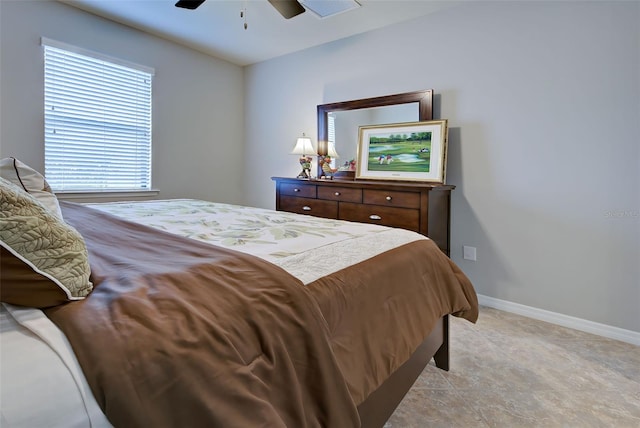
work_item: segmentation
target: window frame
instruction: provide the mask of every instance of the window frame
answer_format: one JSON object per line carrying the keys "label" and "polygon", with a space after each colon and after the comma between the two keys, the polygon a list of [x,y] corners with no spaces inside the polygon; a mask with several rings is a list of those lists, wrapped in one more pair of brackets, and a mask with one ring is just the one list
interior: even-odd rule
{"label": "window frame", "polygon": [[[125,187],[119,188],[107,179],[106,186],[102,188],[94,183],[86,188],[82,188],[78,186],[72,186],[65,188],[55,187],[55,178],[52,185],[54,193],[70,198],[79,198],[91,196],[103,197],[126,196],[148,196],[159,193],[158,189],[153,188],[152,166],[153,162],[152,151],[153,147],[152,130],[153,105],[152,99],[153,93],[153,78],[156,72],[153,68],[134,63],[107,55],[43,37],[41,41],[43,52],[44,81],[43,90],[46,94],[47,75],[45,49],[52,48],[64,51],[72,54],[84,56],[102,62],[106,62],[108,67],[113,66],[124,67],[135,73],[144,73],[150,80],[148,84],[148,93],[145,93],[145,98],[148,98],[148,105],[143,107],[142,111],[146,114],[142,122],[145,135],[142,140],[143,148],[146,152],[143,156],[142,170],[137,170],[148,175],[143,185],[139,187]],[[43,104],[44,112],[45,176],[48,159],[46,155],[48,132],[47,128],[48,124],[46,119],[48,104],[47,95],[45,95]],[[138,140],[134,138],[127,147],[134,149]],[[132,130],[141,125],[136,123],[131,126]],[[108,146],[111,141],[107,140],[103,141]],[[135,159],[135,155],[130,155],[131,159]],[[91,129],[88,125],[85,132]],[[104,123],[108,123],[108,119],[104,119]],[[148,146],[145,146],[146,140],[148,140]],[[96,66],[96,71],[101,67]],[[48,143],[52,146],[56,143]],[[127,159],[126,155],[121,159]],[[113,172],[118,173],[117,168]],[[53,181],[48,177],[49,182]]]}

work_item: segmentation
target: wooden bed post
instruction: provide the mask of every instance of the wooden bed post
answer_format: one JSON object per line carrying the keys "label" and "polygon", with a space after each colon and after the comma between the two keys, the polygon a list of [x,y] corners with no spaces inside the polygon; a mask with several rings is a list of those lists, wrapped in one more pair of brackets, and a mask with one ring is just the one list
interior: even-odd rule
{"label": "wooden bed post", "polygon": [[436,365],[439,368],[446,371],[449,371],[449,315],[445,315],[443,318],[443,343],[436,352],[433,357]]}

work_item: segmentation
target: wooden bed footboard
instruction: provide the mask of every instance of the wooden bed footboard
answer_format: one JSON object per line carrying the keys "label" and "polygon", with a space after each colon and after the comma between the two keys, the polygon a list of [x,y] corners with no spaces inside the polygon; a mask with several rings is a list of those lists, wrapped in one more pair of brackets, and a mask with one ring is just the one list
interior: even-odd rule
{"label": "wooden bed footboard", "polygon": [[363,402],[358,406],[358,410],[363,428],[382,428],[428,363],[433,357],[437,367],[449,371],[449,316],[445,315],[438,322],[430,334],[412,355],[409,360],[401,366],[386,380]]}

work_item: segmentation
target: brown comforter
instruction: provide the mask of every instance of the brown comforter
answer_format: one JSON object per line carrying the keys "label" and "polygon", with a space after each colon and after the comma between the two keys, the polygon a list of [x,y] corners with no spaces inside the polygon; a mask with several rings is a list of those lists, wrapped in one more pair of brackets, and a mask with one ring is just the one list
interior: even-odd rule
{"label": "brown comforter", "polygon": [[476,295],[466,276],[429,240],[416,241],[320,279],[306,286],[279,268],[254,257],[136,225],[86,207],[63,202],[64,218],[81,232],[89,247],[95,290],[86,300],[47,310],[47,315],[63,330],[71,342],[99,404],[115,426],[242,427],[313,427],[359,427],[356,407],[411,355],[443,314],[453,314],[475,322],[478,312]]}
{"label": "brown comforter", "polygon": [[430,240],[419,240],[381,254],[369,260],[317,280],[307,286],[319,304],[321,311],[327,322],[333,351],[355,402],[359,405],[392,373],[405,362],[431,332],[439,319],[448,313],[475,322],[478,316],[477,296],[471,283],[461,270]]}
{"label": "brown comforter", "polygon": [[112,424],[119,427],[351,427],[360,425],[357,412],[328,343],[326,326],[317,306],[302,283],[281,269],[258,258],[137,225],[80,205],[62,203],[65,220],[82,232],[89,250],[95,289],[86,299],[47,310],[46,315],[62,329],[70,342],[99,404]]}

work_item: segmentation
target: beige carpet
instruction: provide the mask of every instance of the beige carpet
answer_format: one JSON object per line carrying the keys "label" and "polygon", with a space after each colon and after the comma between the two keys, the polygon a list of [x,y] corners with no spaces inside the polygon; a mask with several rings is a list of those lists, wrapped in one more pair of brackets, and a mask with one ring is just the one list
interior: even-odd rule
{"label": "beige carpet", "polygon": [[477,325],[451,317],[451,367],[449,372],[441,371],[430,363],[385,426],[385,428],[461,427],[573,427],[640,428],[640,347],[496,310],[482,307]]}

